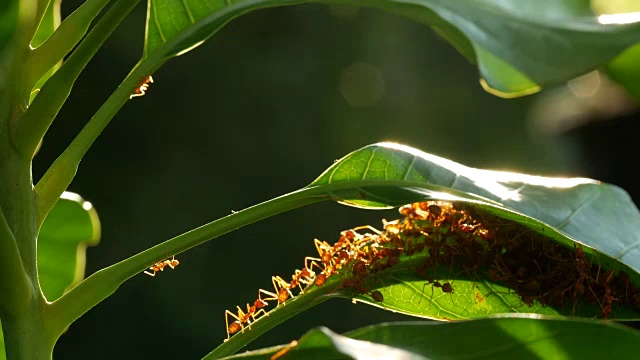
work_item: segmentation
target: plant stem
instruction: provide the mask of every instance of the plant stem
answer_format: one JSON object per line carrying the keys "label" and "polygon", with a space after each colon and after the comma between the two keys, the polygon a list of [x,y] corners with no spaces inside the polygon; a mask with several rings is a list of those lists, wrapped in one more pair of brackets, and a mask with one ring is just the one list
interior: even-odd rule
{"label": "plant stem", "polygon": [[214,221],[164,242],[111,266],[94,273],[56,301],[49,305],[47,317],[48,325],[58,336],[75,320],[117,290],[120,285],[130,278],[145,270],[153,264],[239,228],[268,217],[312,203],[332,199],[337,201],[350,198],[350,194],[359,193],[359,189],[373,188],[377,189],[390,188],[396,189],[402,185],[412,189],[424,188],[424,192],[420,194],[413,194],[413,198],[406,198],[407,203],[425,198],[430,190],[439,189],[438,186],[401,180],[354,180],[324,185],[307,187],[251,207]]}
{"label": "plant stem", "polygon": [[51,359],[54,344],[54,340],[42,325],[43,324],[41,303],[37,301],[32,301],[27,306],[30,310],[14,314],[11,316],[3,316],[2,323],[7,359],[12,360],[37,360],[41,359],[45,360]]}
{"label": "plant stem", "polygon": [[6,314],[24,311],[24,307],[31,298],[33,286],[26,274],[15,238],[12,233],[1,209],[0,210],[0,274],[4,274],[0,278],[0,314]]}
{"label": "plant stem", "polygon": [[75,176],[78,167],[83,157],[95,140],[100,134],[119,110],[127,101],[141,79],[152,72],[151,67],[142,65],[135,67],[116,90],[99,109],[67,148],[54,162],[37,184],[34,189],[36,197],[36,209],[39,227],[40,226],[61,195],[67,188]]}
{"label": "plant stem", "polygon": [[254,206],[212,222],[173,238],[118,263],[94,273],[70,291],[51,304],[48,310],[47,319],[50,326],[58,336],[74,321],[87,311],[113,293],[124,281],[138,274],[153,264],[212,239],[249,224],[276,214],[316,202],[329,199],[324,190],[320,188],[307,188],[268,201]]}
{"label": "plant stem", "polygon": [[30,56],[29,77],[29,83],[34,84],[50,69],[63,59],[84,36],[93,20],[110,0],[89,0],[84,3],[63,21],[51,36],[42,44],[31,52]]}
{"label": "plant stem", "polygon": [[212,360],[231,355],[238,351],[268,331],[276,326],[300,313],[325,301],[333,297],[347,297],[337,291],[343,280],[336,275],[328,279],[326,283],[319,287],[313,286],[303,294],[299,294],[296,298],[289,300],[283,305],[279,305],[266,315],[261,317],[251,324],[250,329],[245,329],[244,333],[233,335],[228,341],[224,342],[204,357],[203,360]]}
{"label": "plant stem", "polygon": [[21,156],[8,140],[8,126],[0,128],[0,207],[2,214],[0,221],[0,278],[0,314],[8,359],[51,359],[52,339],[43,322],[43,310],[47,305],[39,287],[37,272],[36,251],[37,232],[34,200],[31,175],[31,161]]}
{"label": "plant stem", "polygon": [[64,64],[45,84],[42,89],[29,108],[19,120],[13,124],[12,137],[19,151],[27,157],[32,158],[38,145],[69,95],[78,76],[104,42],[120,23],[138,3],[141,0],[118,0],[99,21]]}

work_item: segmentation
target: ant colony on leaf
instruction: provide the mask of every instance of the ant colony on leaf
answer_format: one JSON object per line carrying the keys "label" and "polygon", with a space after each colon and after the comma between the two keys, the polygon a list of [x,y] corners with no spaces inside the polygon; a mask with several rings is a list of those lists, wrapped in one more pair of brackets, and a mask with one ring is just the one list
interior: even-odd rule
{"label": "ant colony on leaf", "polygon": [[[582,246],[571,248],[562,245],[516,223],[480,212],[472,206],[440,201],[432,201],[405,205],[399,209],[402,219],[383,223],[384,230],[380,231],[370,226],[363,226],[341,232],[338,241],[332,245],[317,239],[313,240],[319,257],[305,257],[302,270],[295,270],[289,282],[278,276],[272,276],[273,291],[258,289],[258,297],[253,306],[246,304],[246,312],[238,306],[236,313],[226,310],[227,342],[233,333],[241,332],[262,315],[268,315],[265,309],[271,301],[277,301],[277,306],[286,305],[287,300],[303,294],[310,286],[323,287],[334,275],[337,282],[336,291],[343,291],[352,296],[368,295],[374,303],[384,303],[385,297],[376,287],[381,287],[380,279],[396,269],[411,273],[424,281],[421,297],[425,294],[425,288],[430,285],[432,299],[435,287],[444,294],[456,294],[452,282],[436,279],[437,269],[456,269],[469,280],[482,279],[505,287],[526,305],[532,307],[537,301],[542,307],[551,306],[563,309],[567,306],[571,308],[569,315],[576,315],[576,306],[581,303],[599,306],[602,318],[608,318],[615,306],[628,305],[640,309],[640,291],[631,283],[627,274],[621,271],[606,270],[588,258]],[[486,295],[473,291],[473,303],[486,303]],[[229,316],[236,320],[229,325]],[[402,262],[409,265],[398,266]]]}

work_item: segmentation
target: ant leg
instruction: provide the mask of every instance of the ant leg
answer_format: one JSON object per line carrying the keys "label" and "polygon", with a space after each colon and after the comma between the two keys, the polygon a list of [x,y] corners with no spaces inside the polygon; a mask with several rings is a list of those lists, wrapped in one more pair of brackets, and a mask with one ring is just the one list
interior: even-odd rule
{"label": "ant leg", "polygon": [[[322,263],[322,260],[318,258],[310,257],[305,257],[305,268],[312,272],[313,274],[313,268],[314,266],[318,268],[320,273],[321,272],[324,271],[324,268],[321,268],[316,261]],[[310,263],[309,265],[309,261],[311,261]]]}
{"label": "ant leg", "polygon": [[[258,299],[265,302],[271,300],[278,300],[278,298],[277,294],[273,293],[274,292],[267,291],[263,289],[259,289],[258,292]],[[261,296],[261,294],[264,294],[271,297],[263,299],[262,300]]]}
{"label": "ant leg", "polygon": [[424,292],[424,288],[428,285],[431,284],[432,292],[430,300],[430,304],[427,308],[428,310],[433,302],[434,290],[433,288],[435,283],[436,283],[440,284],[437,281],[435,282],[428,280],[423,285],[423,287],[420,300],[419,299],[419,304],[420,304],[423,297]]}
{"label": "ant leg", "polygon": [[132,98],[137,97],[144,96],[145,95],[145,91],[142,89],[138,89],[139,91],[139,93],[135,93],[131,95],[130,94],[130,99],[134,99]]}
{"label": "ant leg", "polygon": [[148,271],[144,271],[144,273],[150,276],[154,277],[156,274],[156,270],[153,270],[153,273],[152,273]]}
{"label": "ant leg", "polygon": [[267,316],[269,316],[267,312],[263,309],[260,309],[252,314],[251,317],[253,318],[254,322],[258,316],[258,314],[262,313],[263,314]]}
{"label": "ant leg", "polygon": [[[226,326],[228,337],[223,341],[225,342],[229,340],[230,338],[230,334],[235,333],[239,330],[238,327],[241,327],[244,331],[244,326],[241,321],[240,323],[240,318],[236,315],[228,310],[225,310],[225,316]],[[231,325],[238,324],[232,328],[229,326],[228,317],[230,315],[237,320],[231,324]]]}
{"label": "ant leg", "polygon": [[352,229],[354,231],[362,230],[363,229],[367,229],[372,231],[377,235],[381,235],[382,233],[381,231],[377,229],[370,225],[362,225],[364,226],[359,226]]}

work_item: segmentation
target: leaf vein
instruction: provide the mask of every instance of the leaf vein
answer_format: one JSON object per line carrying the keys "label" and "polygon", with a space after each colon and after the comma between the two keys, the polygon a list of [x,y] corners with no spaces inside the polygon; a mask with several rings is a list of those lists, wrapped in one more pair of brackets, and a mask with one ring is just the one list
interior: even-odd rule
{"label": "leaf vein", "polygon": [[190,21],[192,24],[196,22],[195,21],[193,15],[189,6],[186,0],[182,0],[181,2],[187,13]]}
{"label": "leaf vein", "polygon": [[158,18],[157,6],[153,6],[154,20],[154,22],[158,31],[158,33],[162,40],[162,42],[166,42],[167,40],[165,36],[161,27],[160,22]]}

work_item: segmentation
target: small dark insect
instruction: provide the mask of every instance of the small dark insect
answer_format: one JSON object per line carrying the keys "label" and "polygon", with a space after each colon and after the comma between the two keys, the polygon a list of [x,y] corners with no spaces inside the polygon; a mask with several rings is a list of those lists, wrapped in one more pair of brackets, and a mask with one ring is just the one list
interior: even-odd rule
{"label": "small dark insect", "polygon": [[455,291],[449,282],[446,282],[441,285],[441,287],[442,291],[446,293],[452,293]]}
{"label": "small dark insect", "polygon": [[437,217],[441,215],[442,213],[442,209],[438,206],[434,204],[428,206],[428,209],[430,213]]}
{"label": "small dark insect", "polygon": [[370,294],[373,299],[374,300],[378,302],[382,302],[384,301],[384,297],[382,293],[380,291],[376,290],[377,291],[374,291]]}

